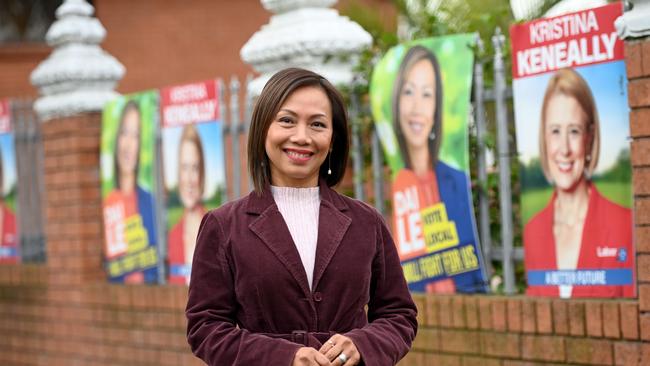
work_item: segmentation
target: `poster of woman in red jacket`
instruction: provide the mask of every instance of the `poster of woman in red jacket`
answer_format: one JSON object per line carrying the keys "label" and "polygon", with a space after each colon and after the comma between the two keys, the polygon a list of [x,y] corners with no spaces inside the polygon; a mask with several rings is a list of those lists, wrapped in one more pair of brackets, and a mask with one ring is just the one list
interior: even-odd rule
{"label": "poster of woman in red jacket", "polygon": [[[620,3],[606,6],[515,26],[510,30],[513,38],[514,78],[513,86],[522,182],[522,217],[524,224],[524,258],[528,285],[526,293],[533,296],[570,297],[635,297],[633,229],[631,205],[631,172],[628,137],[629,131],[626,77],[621,42],[615,35],[613,20],[622,13]],[[545,31],[561,23],[569,25],[551,33]]]}

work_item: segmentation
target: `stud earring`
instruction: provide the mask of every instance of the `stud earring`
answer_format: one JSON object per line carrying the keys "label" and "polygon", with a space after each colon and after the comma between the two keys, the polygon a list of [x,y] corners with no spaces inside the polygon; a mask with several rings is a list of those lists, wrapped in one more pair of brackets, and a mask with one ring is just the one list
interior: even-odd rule
{"label": "stud earring", "polygon": [[434,140],[436,136],[434,131],[432,131],[429,135],[429,137],[428,135],[429,140]]}

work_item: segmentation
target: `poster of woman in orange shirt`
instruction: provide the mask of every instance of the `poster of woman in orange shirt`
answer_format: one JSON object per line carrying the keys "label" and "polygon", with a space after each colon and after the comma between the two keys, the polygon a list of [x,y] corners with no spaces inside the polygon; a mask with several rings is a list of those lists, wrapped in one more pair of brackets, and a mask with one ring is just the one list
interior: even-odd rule
{"label": "poster of woman in orange shirt", "polygon": [[371,97],[376,126],[393,175],[393,230],[405,275],[411,290],[431,293],[486,292],[486,282],[474,219],[468,173],[468,141],[467,120],[473,60],[473,56],[467,45],[472,43],[472,35],[456,35],[415,41],[409,44],[400,45],[390,50],[374,71],[371,86]]}
{"label": "poster of woman in orange shirt", "polygon": [[156,283],[159,278],[159,260],[155,204],[152,193],[154,189],[154,154],[155,126],[153,117],[157,111],[155,104],[156,93],[146,92],[120,98],[110,103],[104,110],[102,130],[102,183],[105,241],[105,256],[108,275],[111,282],[135,283]]}

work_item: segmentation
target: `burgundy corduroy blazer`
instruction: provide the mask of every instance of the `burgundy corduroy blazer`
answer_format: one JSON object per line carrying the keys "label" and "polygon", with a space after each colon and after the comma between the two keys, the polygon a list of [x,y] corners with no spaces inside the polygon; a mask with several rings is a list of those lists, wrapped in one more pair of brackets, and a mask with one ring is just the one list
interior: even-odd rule
{"label": "burgundy corduroy blazer", "polygon": [[321,199],[317,246],[312,290],[309,286],[305,271],[286,224],[267,187],[261,196],[254,193],[225,205],[206,214],[200,227],[193,263],[186,314],[188,319],[188,341],[194,353],[209,365],[290,365],[297,350],[305,344],[317,349],[334,333],[344,334],[352,339],[362,356],[361,365],[379,366],[396,364],[408,351],[417,331],[416,308],[408,291],[394,243],[382,217],[375,209],[364,203],[339,194],[320,181]]}

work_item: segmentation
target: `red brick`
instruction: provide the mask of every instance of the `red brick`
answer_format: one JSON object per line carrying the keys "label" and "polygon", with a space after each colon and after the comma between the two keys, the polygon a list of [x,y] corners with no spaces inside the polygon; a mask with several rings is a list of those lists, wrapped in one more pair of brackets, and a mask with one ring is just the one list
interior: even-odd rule
{"label": "red brick", "polygon": [[643,224],[650,224],[650,198],[644,197],[643,198],[639,197],[635,197],[635,208],[634,217],[636,225]]}
{"label": "red brick", "polygon": [[643,76],[643,71],[642,54],[641,43],[633,41],[631,42],[625,42],[625,46],[624,50],[625,54],[625,60],[627,75],[628,79],[638,78]]}
{"label": "red brick", "polygon": [[635,167],[642,166],[646,166],[650,165],[650,138],[639,138],[633,140],[631,144],[631,164]]}
{"label": "red brick", "polygon": [[475,331],[467,331],[447,329],[440,329],[439,333],[440,339],[440,350],[445,352],[469,354],[477,354],[479,350],[477,346],[479,343],[479,334]]}
{"label": "red brick", "polygon": [[528,360],[550,361],[554,361],[558,362],[566,360],[565,345],[565,341],[564,337],[552,335],[547,336],[543,335],[522,335],[521,341],[522,345],[522,358]]}
{"label": "red brick", "polygon": [[650,254],[638,254],[637,257],[637,273],[639,282],[650,282]]}
{"label": "red brick", "polygon": [[647,77],[648,76],[650,76],[650,42],[646,39],[641,42],[642,54],[642,63],[643,75]]}
{"label": "red brick", "polygon": [[521,329],[525,333],[534,333],[537,328],[537,325],[535,321],[535,300],[531,299],[524,299],[521,304],[521,317],[523,320]]}
{"label": "red brick", "polygon": [[650,253],[650,226],[636,226],[634,230],[634,241],[636,248],[637,253]]}
{"label": "red brick", "polygon": [[501,366],[501,361],[496,359],[490,358],[470,356],[464,356],[461,360],[462,366]]}
{"label": "red brick", "polygon": [[522,330],[521,307],[521,299],[508,299],[507,304],[507,310],[508,330],[512,332],[519,332]]}
{"label": "red brick", "polygon": [[[413,293],[412,296],[418,311],[417,318],[418,324],[424,324],[426,319],[426,294],[417,294]],[[161,287],[157,294],[159,299],[157,302],[160,304],[173,306],[172,297],[171,299],[170,292],[165,287]]]}
{"label": "red brick", "polygon": [[493,329],[499,331],[505,331],[507,327],[506,304],[506,299],[496,298],[492,302],[492,309],[491,307],[492,317]]}
{"label": "red brick", "polygon": [[[453,355],[435,354],[425,354],[422,366],[436,365],[437,366],[462,366],[461,360],[460,356]],[[408,366],[412,366],[409,363]]]}
{"label": "red brick", "polygon": [[438,309],[438,300],[436,296],[428,295],[425,301],[426,311],[426,315],[425,324],[429,326],[439,326]]}
{"label": "red brick", "polygon": [[521,357],[521,340],[519,334],[505,333],[482,332],[480,335],[482,353],[489,356],[513,358],[517,358]]}
{"label": "red brick", "polygon": [[456,328],[466,328],[466,322],[465,309],[464,302],[465,296],[458,296],[460,295],[452,297],[452,309],[451,313],[452,319],[452,326]]}
{"label": "red brick", "polygon": [[602,307],[600,302],[591,301],[585,303],[586,309],[586,327],[587,335],[593,337],[603,337],[603,328]]}
{"label": "red brick", "polygon": [[641,346],[639,343],[625,342],[616,342],[614,345],[614,365],[619,366],[641,366],[640,362],[641,356]]}
{"label": "red brick", "polygon": [[440,338],[438,329],[428,328],[423,328],[418,330],[418,333],[413,343],[413,350],[427,352],[432,352],[440,350]]}
{"label": "red brick", "polygon": [[544,333],[548,334],[553,332],[553,323],[551,307],[551,301],[544,299],[538,299],[536,305],[536,311],[537,333]]}
{"label": "red brick", "polygon": [[571,363],[597,365],[613,365],[613,342],[609,340],[602,340],[583,338],[566,338],[567,363]]}
{"label": "red brick", "polygon": [[451,312],[452,314],[451,296],[445,295],[444,296],[440,295],[438,299],[439,324],[444,327],[452,327],[452,319]]}
{"label": "red brick", "polygon": [[569,334],[569,327],[568,306],[566,300],[557,299],[552,302],[553,318],[554,332],[557,334],[564,335]]}
{"label": "red brick", "polygon": [[620,338],[621,336],[619,321],[620,321],[619,310],[619,306],[617,302],[610,301],[603,303],[602,309],[603,313],[603,326],[604,336],[610,338]]}
{"label": "red brick", "polygon": [[633,302],[624,302],[620,304],[621,327],[622,337],[625,339],[629,339],[633,340],[639,338],[639,312],[638,305]]}
{"label": "red brick", "polygon": [[639,322],[641,337],[642,340],[646,341],[650,341],[650,313],[641,313],[639,316]]}
{"label": "red brick", "polygon": [[491,304],[492,298],[486,297],[479,297],[479,314],[480,328],[486,330],[492,329],[492,323]]}
{"label": "red brick", "polygon": [[645,78],[641,79],[630,80],[628,86],[629,104],[631,108],[643,107],[650,106],[650,78]]}
{"label": "red brick", "polygon": [[425,364],[424,360],[425,354],[420,352],[411,351],[401,360],[397,363],[397,366],[424,366]]}
{"label": "red brick", "polygon": [[584,303],[580,302],[569,302],[568,306],[569,310],[569,334],[574,335],[581,336],[585,334],[585,307]]}
{"label": "red brick", "polygon": [[[633,179],[634,195],[646,195],[650,194],[650,167],[638,167],[633,169]],[[650,125],[650,121],[648,121],[649,126]]]}
{"label": "red brick", "polygon": [[467,328],[472,329],[479,329],[479,319],[478,312],[477,297],[466,297],[464,302],[465,304],[465,311]]}
{"label": "red brick", "polygon": [[642,137],[646,137],[650,136],[650,108],[635,108],[630,111],[630,133],[632,137],[637,138]]}
{"label": "red brick", "polygon": [[650,311],[650,284],[645,283],[641,283],[638,287],[639,295],[639,307],[641,311]]}

